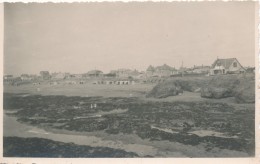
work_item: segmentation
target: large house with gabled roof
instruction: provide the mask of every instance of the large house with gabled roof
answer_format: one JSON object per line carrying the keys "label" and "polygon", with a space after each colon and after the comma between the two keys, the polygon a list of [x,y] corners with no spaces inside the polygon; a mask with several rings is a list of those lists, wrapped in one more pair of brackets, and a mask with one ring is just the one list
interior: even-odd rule
{"label": "large house with gabled roof", "polygon": [[247,71],[245,69],[236,58],[228,58],[226,59],[219,59],[215,60],[215,61],[212,65],[210,71],[210,75],[227,74],[234,74],[243,73]]}

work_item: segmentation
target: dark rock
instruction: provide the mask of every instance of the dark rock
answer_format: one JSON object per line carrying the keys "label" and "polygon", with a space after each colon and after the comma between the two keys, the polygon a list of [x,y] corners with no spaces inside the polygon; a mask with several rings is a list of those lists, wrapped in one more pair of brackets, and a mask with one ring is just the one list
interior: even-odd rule
{"label": "dark rock", "polygon": [[181,93],[183,93],[183,89],[182,91],[181,87],[177,86],[174,84],[170,85],[158,85],[153,88],[152,91],[149,92],[146,97],[163,98],[165,98],[171,96],[175,96]]}
{"label": "dark rock", "polygon": [[212,77],[204,77],[196,78],[185,77],[181,78],[172,78],[165,81],[156,85],[147,95],[146,97],[164,98],[166,97],[179,95],[180,94],[184,92],[182,91],[195,92],[200,92],[201,88],[206,85],[211,78]]}
{"label": "dark rock", "polygon": [[230,97],[233,97],[235,92],[235,88],[240,82],[237,76],[235,75],[222,75],[218,76],[214,76],[212,80],[205,86],[201,89],[201,97],[206,98],[213,98],[218,99]]}
{"label": "dark rock", "polygon": [[213,98],[217,99],[231,97],[235,97],[236,101],[239,103],[254,103],[255,101],[255,93],[254,76],[246,75],[226,75],[216,76],[210,81],[208,85],[204,86],[201,90],[201,97],[208,98]]}
{"label": "dark rock", "polygon": [[206,88],[202,88],[201,91],[201,97],[208,98],[213,98],[217,99],[231,97],[233,96],[233,93],[231,89],[224,88],[212,87],[204,87]]}
{"label": "dark rock", "polygon": [[255,85],[254,80],[248,81],[249,80],[245,80],[247,81],[241,80],[241,82],[239,86],[237,87],[235,95],[235,100],[239,103],[254,103],[255,101]]}

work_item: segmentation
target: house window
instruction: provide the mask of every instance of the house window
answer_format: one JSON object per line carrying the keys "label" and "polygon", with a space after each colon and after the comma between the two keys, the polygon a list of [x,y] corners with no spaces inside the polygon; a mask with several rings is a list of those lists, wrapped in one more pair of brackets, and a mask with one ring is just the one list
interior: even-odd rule
{"label": "house window", "polygon": [[235,61],[233,64],[233,67],[237,67],[237,63]]}
{"label": "house window", "polygon": [[221,66],[221,62],[219,62],[218,61],[217,66]]}

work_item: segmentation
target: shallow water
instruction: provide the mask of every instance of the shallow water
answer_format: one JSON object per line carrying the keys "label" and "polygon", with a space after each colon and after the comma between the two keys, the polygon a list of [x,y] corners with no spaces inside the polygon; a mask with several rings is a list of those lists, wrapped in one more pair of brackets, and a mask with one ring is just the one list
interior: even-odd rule
{"label": "shallow water", "polygon": [[161,131],[165,131],[163,132],[174,134],[175,133],[176,134],[180,132],[174,131],[171,129],[165,128],[161,128],[153,126],[150,127],[153,129],[157,129]]}
{"label": "shallow water", "polygon": [[198,131],[193,131],[188,133],[193,134],[200,136],[201,137],[210,136],[214,136],[224,138],[238,138],[238,136],[228,136],[223,133],[218,132],[209,130],[196,130]]}

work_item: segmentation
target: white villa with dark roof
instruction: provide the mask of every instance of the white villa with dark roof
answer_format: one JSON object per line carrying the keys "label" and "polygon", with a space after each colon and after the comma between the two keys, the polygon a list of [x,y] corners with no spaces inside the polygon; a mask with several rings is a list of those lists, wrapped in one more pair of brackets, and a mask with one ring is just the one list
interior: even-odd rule
{"label": "white villa with dark roof", "polygon": [[213,63],[210,71],[210,75],[227,74],[233,74],[244,73],[246,71],[245,69],[239,62],[236,58],[230,58],[226,59],[218,59]]}

